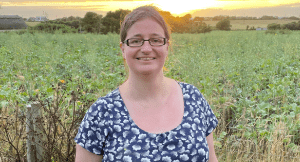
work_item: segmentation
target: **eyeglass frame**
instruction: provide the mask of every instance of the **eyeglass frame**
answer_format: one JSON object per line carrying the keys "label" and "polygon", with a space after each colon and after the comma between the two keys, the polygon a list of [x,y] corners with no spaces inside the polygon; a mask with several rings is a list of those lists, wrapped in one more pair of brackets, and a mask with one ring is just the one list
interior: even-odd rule
{"label": "eyeglass frame", "polygon": [[[125,43],[127,46],[132,47],[139,47],[143,46],[144,42],[147,41],[148,41],[150,45],[156,47],[154,46],[158,47],[156,46],[162,46],[166,44],[167,42],[167,38],[163,38],[164,42],[162,45],[153,45],[150,43],[150,39],[154,39],[156,38],[151,38],[147,40],[143,39],[140,40],[142,40],[142,44],[139,46],[129,46],[129,44],[128,40],[133,39],[139,39],[137,38],[132,38],[128,39],[121,43]],[[161,36],[160,38],[162,38]]]}

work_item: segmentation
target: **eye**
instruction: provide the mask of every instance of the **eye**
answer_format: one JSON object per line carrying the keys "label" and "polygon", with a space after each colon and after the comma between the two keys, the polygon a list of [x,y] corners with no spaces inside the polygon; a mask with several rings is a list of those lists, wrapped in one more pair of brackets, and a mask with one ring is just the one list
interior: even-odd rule
{"label": "eye", "polygon": [[138,44],[142,42],[142,40],[140,39],[129,39],[129,43],[132,44]]}
{"label": "eye", "polygon": [[153,38],[152,37],[151,42],[155,43],[159,43],[163,41],[159,38]]}
{"label": "eye", "polygon": [[163,42],[163,38],[151,38],[150,42],[151,41],[153,43],[158,44],[162,44]]}

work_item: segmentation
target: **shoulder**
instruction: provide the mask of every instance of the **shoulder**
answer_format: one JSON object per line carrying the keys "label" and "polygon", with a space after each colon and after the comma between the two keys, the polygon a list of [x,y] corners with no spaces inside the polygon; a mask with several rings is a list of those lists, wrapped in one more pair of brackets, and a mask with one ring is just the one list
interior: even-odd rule
{"label": "shoulder", "polygon": [[108,93],[106,96],[100,97],[95,101],[93,105],[107,105],[117,102],[115,101],[120,101],[121,99],[120,93],[118,89],[118,88]]}
{"label": "shoulder", "polygon": [[191,84],[182,82],[178,82],[182,89],[183,97],[185,102],[186,101],[188,103],[195,103],[200,107],[205,107],[206,109],[209,108],[209,105],[207,101],[203,95],[197,87]]}
{"label": "shoulder", "polygon": [[194,94],[198,96],[203,97],[203,96],[197,87],[191,84],[183,82],[179,82],[178,80],[178,82],[182,89],[184,95],[185,94]]}
{"label": "shoulder", "polygon": [[119,92],[118,88],[108,93],[106,96],[100,97],[93,103],[87,113],[98,112],[100,112],[99,111],[104,113],[106,112],[110,112],[114,110],[114,109],[118,107],[122,107],[123,105],[121,101],[122,100]]}

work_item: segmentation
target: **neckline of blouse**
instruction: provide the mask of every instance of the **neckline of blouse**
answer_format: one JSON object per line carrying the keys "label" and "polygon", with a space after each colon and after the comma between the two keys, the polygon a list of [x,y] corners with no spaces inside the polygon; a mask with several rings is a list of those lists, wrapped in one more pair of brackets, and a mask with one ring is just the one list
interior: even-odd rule
{"label": "neckline of blouse", "polygon": [[176,81],[179,85],[181,89],[182,93],[183,102],[184,106],[184,112],[181,123],[175,128],[174,128],[171,130],[161,133],[151,133],[146,131],[142,129],[135,123],[131,117],[127,108],[126,107],[125,102],[124,102],[119,90],[119,87],[116,89],[118,94],[117,94],[119,97],[124,106],[124,109],[127,114],[126,114],[130,122],[133,123],[136,128],[140,131],[151,136],[166,136],[170,133],[175,132],[173,131],[178,131],[182,126],[182,125],[186,119],[185,118],[186,106],[186,102],[184,98],[183,83],[178,81]]}

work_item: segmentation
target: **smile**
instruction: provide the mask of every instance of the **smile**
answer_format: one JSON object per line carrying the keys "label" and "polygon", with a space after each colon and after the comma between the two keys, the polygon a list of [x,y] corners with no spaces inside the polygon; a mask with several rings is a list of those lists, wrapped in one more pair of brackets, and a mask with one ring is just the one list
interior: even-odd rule
{"label": "smile", "polygon": [[138,60],[142,60],[146,61],[150,60],[154,60],[156,58],[135,58]]}

